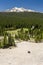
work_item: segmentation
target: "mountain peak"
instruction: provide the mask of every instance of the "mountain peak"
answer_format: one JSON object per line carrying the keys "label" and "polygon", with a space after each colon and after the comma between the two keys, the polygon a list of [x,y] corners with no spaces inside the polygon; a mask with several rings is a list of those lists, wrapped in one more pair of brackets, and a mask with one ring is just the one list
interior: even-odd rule
{"label": "mountain peak", "polygon": [[34,10],[28,9],[22,7],[18,8],[19,7],[15,7],[11,9],[8,9],[4,12],[36,12]]}

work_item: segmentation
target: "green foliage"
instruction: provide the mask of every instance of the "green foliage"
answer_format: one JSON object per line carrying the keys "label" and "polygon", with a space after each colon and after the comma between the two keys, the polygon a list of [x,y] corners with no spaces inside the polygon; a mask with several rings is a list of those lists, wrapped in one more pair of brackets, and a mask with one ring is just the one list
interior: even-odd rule
{"label": "green foliage", "polygon": [[12,12],[7,13],[3,12],[1,13],[0,14],[0,26],[2,30],[2,28],[9,29],[15,29],[24,27],[27,28],[31,26],[32,25],[36,25],[37,23],[40,27],[41,24],[43,30],[43,13],[37,13],[33,12],[35,13],[31,12],[22,12],[24,13],[19,12],[19,13],[14,12],[10,13]]}
{"label": "green foliage", "polygon": [[[0,42],[0,48],[9,48],[11,46],[15,46],[16,48],[16,45],[14,41],[14,38],[10,35],[12,34],[6,34],[6,31],[4,34],[4,40],[3,38]],[[8,36],[7,37],[7,35],[8,35]]]}
{"label": "green foliage", "polygon": [[15,41],[14,43],[14,38],[10,35],[12,34],[8,34],[8,42],[9,46],[16,46]]}
{"label": "green foliage", "polygon": [[[4,31],[7,31],[7,30],[18,29],[21,28],[21,30],[20,31],[18,31],[18,35],[15,35],[15,37],[16,39],[22,39],[22,40],[26,40],[29,39],[29,35],[30,35],[30,37],[32,37],[33,38],[33,35],[35,37],[35,40],[40,39],[40,38],[43,38],[43,13],[36,13],[34,12],[34,13],[33,12],[24,12],[22,13],[22,12],[18,12],[18,13],[14,12],[11,13],[11,12],[7,12],[7,13],[6,12],[0,12],[0,35],[4,35],[4,40],[3,41],[4,43],[2,45],[4,44],[6,48],[6,45],[8,45],[9,46],[10,45],[11,46],[12,45],[12,36],[10,34],[8,35],[8,34],[6,34],[4,35]],[[25,33],[24,31],[23,28],[29,28],[29,32],[26,31]],[[41,32],[40,33],[42,33],[42,35],[41,34],[39,34],[39,31],[38,30],[41,29]],[[33,25],[34,26],[34,29],[31,29]],[[8,43],[6,43],[7,42],[7,36],[8,36]],[[5,41],[6,38],[6,41]],[[39,35],[38,34],[39,34]],[[39,36],[40,35],[40,36]],[[1,45],[0,45],[1,46]]]}
{"label": "green foliage", "polygon": [[8,34],[8,43],[11,47],[12,45],[12,41],[11,34]]}
{"label": "green foliage", "polygon": [[15,35],[15,38],[18,39],[25,40],[29,40],[29,36],[28,31],[24,31],[24,29],[22,27],[20,31],[18,31],[18,35]]}
{"label": "green foliage", "polygon": [[0,49],[2,47],[1,44],[1,40],[0,43]]}
{"label": "green foliage", "polygon": [[25,31],[25,40],[27,40],[25,41],[30,40],[29,35],[29,31]]}
{"label": "green foliage", "polygon": [[37,42],[41,42],[41,38],[38,34],[35,39],[36,44]]}
{"label": "green foliage", "polygon": [[15,39],[17,39],[18,41],[19,37],[16,33],[15,35]]}
{"label": "green foliage", "polygon": [[35,37],[35,42],[41,42],[42,38],[42,31],[39,29],[37,32],[36,36]]}
{"label": "green foliage", "polygon": [[2,45],[2,48],[7,48],[8,47],[7,43],[8,44],[7,36],[5,32],[4,34],[4,37]]}

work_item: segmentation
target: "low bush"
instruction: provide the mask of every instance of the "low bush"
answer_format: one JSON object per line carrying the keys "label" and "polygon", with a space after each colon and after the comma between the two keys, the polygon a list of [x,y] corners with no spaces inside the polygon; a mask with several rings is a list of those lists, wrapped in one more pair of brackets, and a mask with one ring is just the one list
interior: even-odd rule
{"label": "low bush", "polygon": [[2,47],[1,44],[1,40],[0,43],[0,49]]}
{"label": "low bush", "polygon": [[21,30],[17,32],[19,34],[14,36],[16,37],[14,38],[24,40],[29,40],[29,35],[28,31],[24,31],[22,27]]}
{"label": "low bush", "polygon": [[39,29],[35,37],[35,42],[41,42],[42,38],[42,34],[41,29],[39,32]]}
{"label": "low bush", "polygon": [[0,48],[9,48],[11,46],[15,46],[16,48],[16,45],[14,41],[14,38],[10,35],[12,34],[8,34],[8,35],[7,37],[6,33],[4,33],[4,38],[5,39],[1,40],[0,44]]}
{"label": "low bush", "polygon": [[9,46],[16,46],[14,39],[11,35],[12,34],[8,34],[8,42]]}

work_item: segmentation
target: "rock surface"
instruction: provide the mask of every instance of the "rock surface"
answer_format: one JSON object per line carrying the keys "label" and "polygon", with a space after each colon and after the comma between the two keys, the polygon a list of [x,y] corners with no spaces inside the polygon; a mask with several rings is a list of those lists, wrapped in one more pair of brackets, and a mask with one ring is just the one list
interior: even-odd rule
{"label": "rock surface", "polygon": [[[16,42],[17,46],[15,49],[14,47],[11,49],[0,49],[0,65],[43,65],[43,43],[35,43],[27,42],[23,41],[25,42],[17,43]],[[28,53],[29,50],[31,53]]]}

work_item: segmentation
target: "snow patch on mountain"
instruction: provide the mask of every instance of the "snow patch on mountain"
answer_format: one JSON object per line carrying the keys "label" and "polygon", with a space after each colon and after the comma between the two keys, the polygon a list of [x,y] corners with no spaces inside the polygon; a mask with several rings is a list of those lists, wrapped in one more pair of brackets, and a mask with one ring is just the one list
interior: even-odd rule
{"label": "snow patch on mountain", "polygon": [[8,9],[4,12],[35,12],[35,11],[30,9],[26,9],[22,7],[21,8],[15,7],[11,9]]}

